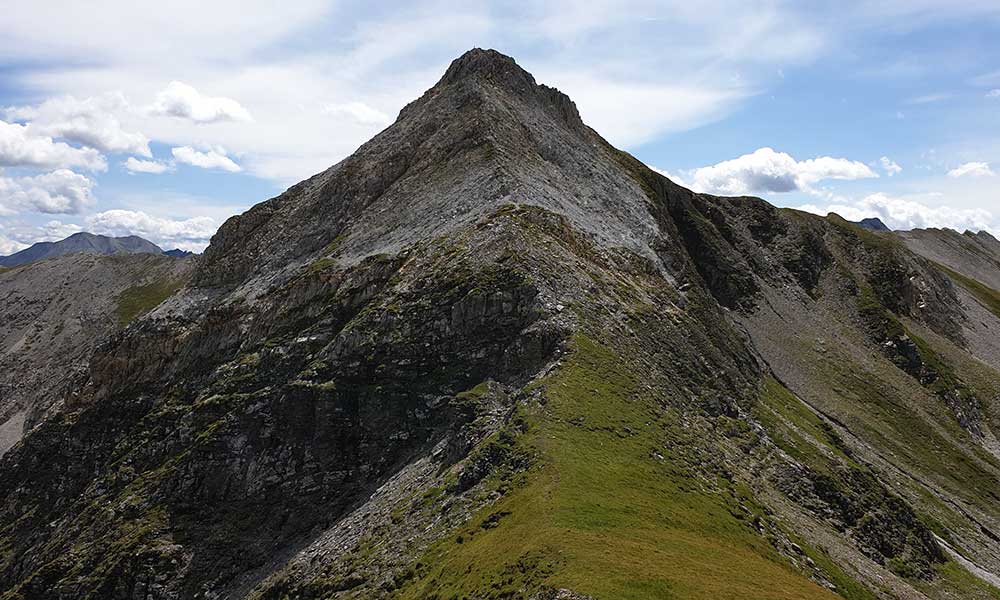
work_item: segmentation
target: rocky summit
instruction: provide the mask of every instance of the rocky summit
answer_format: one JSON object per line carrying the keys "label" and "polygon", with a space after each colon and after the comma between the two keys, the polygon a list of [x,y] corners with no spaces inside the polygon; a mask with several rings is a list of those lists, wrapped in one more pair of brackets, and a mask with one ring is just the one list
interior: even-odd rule
{"label": "rocky summit", "polygon": [[536,81],[508,56],[477,48],[455,60],[437,84],[402,110],[395,123],[336,165],[227,221],[170,294],[106,334],[73,379],[18,401],[47,407],[0,461],[0,599],[152,599],[511,598],[542,599],[723,598],[998,598],[1000,585],[1000,295],[1000,244],[986,233],[892,232],[773,206],[755,197],[721,198],[685,190],[612,146],[586,125],[569,97]]}

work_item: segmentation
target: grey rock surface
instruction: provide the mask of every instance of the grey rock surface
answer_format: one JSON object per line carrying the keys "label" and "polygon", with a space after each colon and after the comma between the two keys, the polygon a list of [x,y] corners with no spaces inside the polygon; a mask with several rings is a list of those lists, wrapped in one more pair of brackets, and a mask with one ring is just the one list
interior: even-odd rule
{"label": "grey rock surface", "polygon": [[124,325],[119,318],[118,309],[122,294],[128,290],[161,281],[180,281],[187,277],[193,263],[150,253],[107,256],[89,253],[53,257],[0,273],[0,433],[0,455],[19,440],[24,430],[32,428],[49,410],[57,407],[73,381],[85,374],[91,354],[98,344]]}
{"label": "grey rock surface", "polygon": [[909,231],[895,232],[913,252],[996,289],[1000,289],[1000,242],[986,231],[975,233],[969,231],[962,233],[949,229],[917,229]]}

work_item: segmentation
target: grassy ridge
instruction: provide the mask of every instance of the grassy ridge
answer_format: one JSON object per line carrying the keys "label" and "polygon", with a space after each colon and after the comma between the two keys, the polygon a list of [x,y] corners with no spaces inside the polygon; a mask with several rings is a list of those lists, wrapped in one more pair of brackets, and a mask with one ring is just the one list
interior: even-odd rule
{"label": "grassy ridge", "polygon": [[121,325],[126,325],[138,317],[154,308],[183,286],[183,280],[164,278],[145,285],[132,287],[126,290],[119,296],[116,311],[116,317]]}
{"label": "grassy ridge", "polygon": [[541,466],[528,473],[523,481],[453,536],[435,544],[424,559],[418,576],[398,592],[402,598],[518,598],[541,585],[569,589],[605,600],[637,598],[835,598],[833,594],[791,569],[751,525],[761,513],[746,491],[727,481],[717,483],[721,491],[710,492],[681,466],[691,457],[681,456],[693,446],[673,413],[658,409],[616,355],[585,337],[576,337],[572,356],[558,372],[541,383],[546,403],[528,418],[529,430],[520,440],[541,458]]}

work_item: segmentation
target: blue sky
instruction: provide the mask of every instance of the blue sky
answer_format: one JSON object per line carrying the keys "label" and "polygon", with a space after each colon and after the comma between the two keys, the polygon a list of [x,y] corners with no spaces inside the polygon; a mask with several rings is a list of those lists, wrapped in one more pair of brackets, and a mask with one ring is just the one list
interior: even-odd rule
{"label": "blue sky", "polygon": [[776,204],[853,217],[878,216],[896,228],[937,226],[1000,232],[1000,2],[991,1],[780,2],[431,2],[381,3],[301,0],[277,6],[269,0],[179,1],[155,4],[105,0],[83,3],[40,0],[6,6],[0,38],[0,254],[80,230],[117,235],[137,233],[167,248],[202,249],[223,220],[340,160],[392,121],[400,108],[435,82],[452,59],[471,47],[492,47],[511,55],[541,81],[569,93],[589,125],[654,168],[696,190],[727,195],[756,194]]}

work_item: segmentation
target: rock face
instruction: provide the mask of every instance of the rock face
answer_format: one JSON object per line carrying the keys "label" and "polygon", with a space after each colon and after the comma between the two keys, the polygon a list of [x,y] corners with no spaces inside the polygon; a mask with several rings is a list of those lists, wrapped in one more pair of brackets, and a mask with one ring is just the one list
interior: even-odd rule
{"label": "rock face", "polygon": [[75,254],[56,257],[0,273],[0,432],[0,455],[48,412],[56,409],[78,379],[86,376],[88,362],[97,344],[144,310],[151,308],[183,283],[193,263],[150,254],[104,256],[96,254]]}
{"label": "rock face", "polygon": [[778,209],[757,198],[717,198],[683,189],[611,146],[583,123],[572,102],[495,51],[473,50],[456,60],[436,85],[402,111],[396,123],[338,164],[224,224],[195,268],[190,284],[98,346],[63,403],[0,460],[0,589],[11,599],[558,598],[991,598],[988,574],[1000,572],[1000,456],[995,442],[1000,369],[988,337],[1000,324],[986,292],[910,250],[894,232],[871,232],[841,219]]}
{"label": "rock face", "polygon": [[1000,289],[1000,242],[987,232],[966,232],[961,234],[951,229],[924,229],[898,233],[912,251],[965,276],[979,280],[993,289]]}
{"label": "rock face", "polygon": [[0,267],[13,267],[52,257],[78,253],[85,253],[105,255],[146,253],[159,254],[164,253],[161,249],[151,242],[137,236],[111,237],[82,232],[72,235],[65,239],[55,242],[39,242],[26,249],[5,257],[0,257]]}

